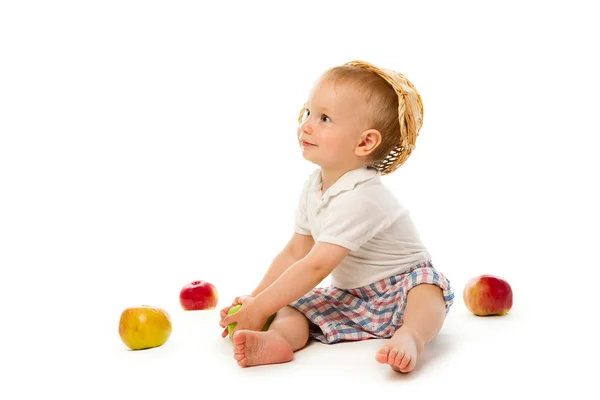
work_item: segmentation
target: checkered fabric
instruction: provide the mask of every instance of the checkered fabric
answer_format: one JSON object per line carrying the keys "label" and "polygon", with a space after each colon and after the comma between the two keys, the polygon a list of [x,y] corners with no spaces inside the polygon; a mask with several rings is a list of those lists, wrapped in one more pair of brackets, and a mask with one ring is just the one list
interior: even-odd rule
{"label": "checkered fabric", "polygon": [[377,338],[390,338],[402,324],[408,291],[420,284],[433,284],[439,286],[442,290],[446,305],[446,316],[454,300],[454,294],[449,281],[443,274],[436,270],[430,262],[426,262],[400,274],[384,279],[360,288],[348,289],[342,289],[330,286],[315,288],[290,305],[306,316],[311,324],[310,336],[323,343],[330,344],[342,341],[353,341]]}

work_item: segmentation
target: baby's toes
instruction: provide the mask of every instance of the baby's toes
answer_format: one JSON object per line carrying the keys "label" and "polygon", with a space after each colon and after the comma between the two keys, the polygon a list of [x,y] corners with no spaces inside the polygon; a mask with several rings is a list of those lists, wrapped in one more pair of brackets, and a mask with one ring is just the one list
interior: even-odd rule
{"label": "baby's toes", "polygon": [[392,364],[395,366],[400,367],[402,361],[405,356],[405,354],[402,350],[396,349],[397,353],[394,359]]}
{"label": "baby's toes", "polygon": [[376,355],[376,360],[380,363],[387,363],[389,351],[390,351],[388,347],[386,346],[382,346],[379,350]]}
{"label": "baby's toes", "polygon": [[246,348],[245,343],[240,344],[234,345],[234,351],[235,353],[244,352]]}
{"label": "baby's toes", "polygon": [[407,373],[413,370],[415,370],[414,369],[416,365],[416,360],[415,358],[411,358],[411,360],[405,368],[400,369],[400,372],[405,373]]}
{"label": "baby's toes", "polygon": [[388,357],[388,364],[393,365],[397,365],[397,364],[401,359],[403,354],[399,352],[400,351],[396,348],[394,348],[390,350]]}
{"label": "baby's toes", "polygon": [[407,353],[403,353],[403,356],[396,365],[402,370],[406,369],[406,368],[409,364],[411,360],[411,356]]}

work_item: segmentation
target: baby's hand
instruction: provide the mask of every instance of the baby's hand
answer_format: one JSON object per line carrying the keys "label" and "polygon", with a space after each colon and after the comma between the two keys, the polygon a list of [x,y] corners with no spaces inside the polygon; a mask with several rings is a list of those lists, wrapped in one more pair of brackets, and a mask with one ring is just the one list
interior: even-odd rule
{"label": "baby's hand", "polygon": [[223,325],[227,326],[235,323],[236,325],[231,334],[238,330],[246,330],[259,331],[264,327],[268,317],[259,306],[254,303],[255,298],[252,296],[242,296],[237,299],[241,305],[240,309],[234,313],[225,317],[222,321]]}
{"label": "baby's hand", "polygon": [[223,322],[224,318],[228,316],[228,313],[230,309],[237,305],[242,303],[242,301],[241,300],[247,297],[253,297],[244,295],[243,296],[239,296],[235,298],[231,305],[229,305],[223,308],[220,312],[220,323],[219,321],[220,326],[224,328],[224,329],[221,335],[224,339],[228,334],[228,328]]}
{"label": "baby's hand", "polygon": [[224,327],[223,322],[222,324],[223,319],[227,316],[230,309],[232,308],[237,304],[232,303],[232,305],[229,305],[220,310],[220,321],[219,323],[221,327]]}

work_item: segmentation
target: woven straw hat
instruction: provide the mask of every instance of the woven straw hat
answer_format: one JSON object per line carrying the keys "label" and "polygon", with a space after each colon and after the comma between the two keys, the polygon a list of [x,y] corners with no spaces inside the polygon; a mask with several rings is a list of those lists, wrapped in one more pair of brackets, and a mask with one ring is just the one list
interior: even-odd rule
{"label": "woven straw hat", "polygon": [[[375,73],[380,76],[391,85],[398,97],[399,103],[398,113],[400,130],[398,133],[398,143],[394,149],[382,160],[375,162],[372,166],[381,171],[382,175],[388,174],[396,170],[407,160],[411,153],[415,148],[415,142],[423,123],[423,115],[424,111],[421,96],[414,86],[405,76],[398,72],[391,70],[378,67],[368,62],[356,60],[343,64],[346,65],[359,67]],[[306,107],[304,106],[300,112],[297,122],[301,123]]]}

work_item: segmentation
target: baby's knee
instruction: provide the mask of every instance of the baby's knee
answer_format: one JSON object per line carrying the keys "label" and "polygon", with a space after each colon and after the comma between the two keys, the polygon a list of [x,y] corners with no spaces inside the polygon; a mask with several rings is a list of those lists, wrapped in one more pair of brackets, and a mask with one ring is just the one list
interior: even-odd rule
{"label": "baby's knee", "polygon": [[440,286],[433,284],[426,283],[422,283],[410,289],[407,294],[407,303],[409,302],[413,303],[420,302],[440,302],[445,305],[445,300],[443,290]]}

